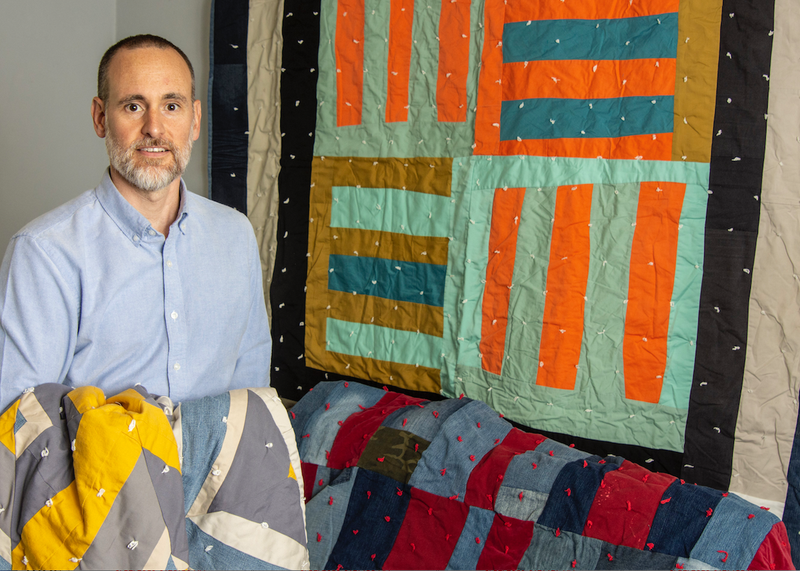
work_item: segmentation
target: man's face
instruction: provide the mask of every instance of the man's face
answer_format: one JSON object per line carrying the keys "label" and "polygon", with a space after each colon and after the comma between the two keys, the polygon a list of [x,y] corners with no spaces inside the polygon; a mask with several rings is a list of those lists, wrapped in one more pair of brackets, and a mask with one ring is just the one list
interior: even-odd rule
{"label": "man's face", "polygon": [[109,97],[104,106],[105,117],[103,126],[107,149],[112,167],[129,183],[140,190],[151,192],[163,189],[183,173],[189,160],[193,142],[199,137],[200,103],[191,101],[191,74],[182,57],[172,49],[148,48],[122,49],[113,58],[108,69]]}

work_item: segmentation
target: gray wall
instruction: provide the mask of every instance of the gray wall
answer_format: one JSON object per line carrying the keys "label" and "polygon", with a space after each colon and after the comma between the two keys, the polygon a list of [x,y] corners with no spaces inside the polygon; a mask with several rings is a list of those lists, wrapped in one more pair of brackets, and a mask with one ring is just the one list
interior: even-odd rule
{"label": "gray wall", "polygon": [[108,162],[103,140],[97,137],[91,125],[90,106],[96,91],[97,65],[105,50],[119,39],[138,33],[152,33],[164,36],[185,51],[195,67],[197,94],[203,105],[204,114],[202,131],[185,176],[189,189],[207,196],[207,131],[205,121],[209,59],[208,52],[211,0],[0,0],[0,255],[4,252],[12,235],[29,221],[97,185]]}

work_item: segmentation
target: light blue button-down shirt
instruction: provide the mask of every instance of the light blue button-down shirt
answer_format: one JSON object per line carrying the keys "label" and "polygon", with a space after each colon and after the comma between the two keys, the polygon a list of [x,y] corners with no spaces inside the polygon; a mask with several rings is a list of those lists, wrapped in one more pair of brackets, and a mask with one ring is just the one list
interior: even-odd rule
{"label": "light blue button-down shirt", "polygon": [[0,412],[27,388],[48,382],[60,382],[72,386],[95,385],[111,396],[139,382],[151,393],[170,396],[174,401],[193,399],[243,387],[268,386],[271,342],[262,288],[262,272],[254,233],[246,216],[187,191],[182,181],[180,211],[166,238],[118,193],[106,171],[100,185],[28,224],[12,238],[0,269]]}

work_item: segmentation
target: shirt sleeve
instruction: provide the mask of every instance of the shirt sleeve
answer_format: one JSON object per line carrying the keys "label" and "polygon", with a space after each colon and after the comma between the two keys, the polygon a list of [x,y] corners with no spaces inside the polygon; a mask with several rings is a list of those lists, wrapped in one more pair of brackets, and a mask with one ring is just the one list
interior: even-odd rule
{"label": "shirt sleeve", "polygon": [[270,385],[270,370],[272,343],[263,290],[261,262],[256,241],[248,221],[248,254],[250,258],[250,311],[234,372],[231,388],[265,387]]}
{"label": "shirt sleeve", "polygon": [[0,412],[4,409],[27,388],[46,383],[63,383],[70,368],[77,340],[79,301],[77,284],[71,284],[54,260],[32,236],[21,235],[12,239],[0,268]]}

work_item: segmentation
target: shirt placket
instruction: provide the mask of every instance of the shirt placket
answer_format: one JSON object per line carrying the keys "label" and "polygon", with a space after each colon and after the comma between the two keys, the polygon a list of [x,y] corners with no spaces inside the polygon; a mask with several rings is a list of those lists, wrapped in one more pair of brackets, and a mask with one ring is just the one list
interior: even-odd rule
{"label": "shirt placket", "polygon": [[164,282],[164,308],[168,347],[167,376],[169,387],[169,396],[179,401],[187,391],[189,383],[187,378],[188,364],[186,358],[187,343],[188,337],[184,302],[179,263],[177,243],[182,237],[180,232],[172,231],[165,242],[162,254],[162,258]]}

